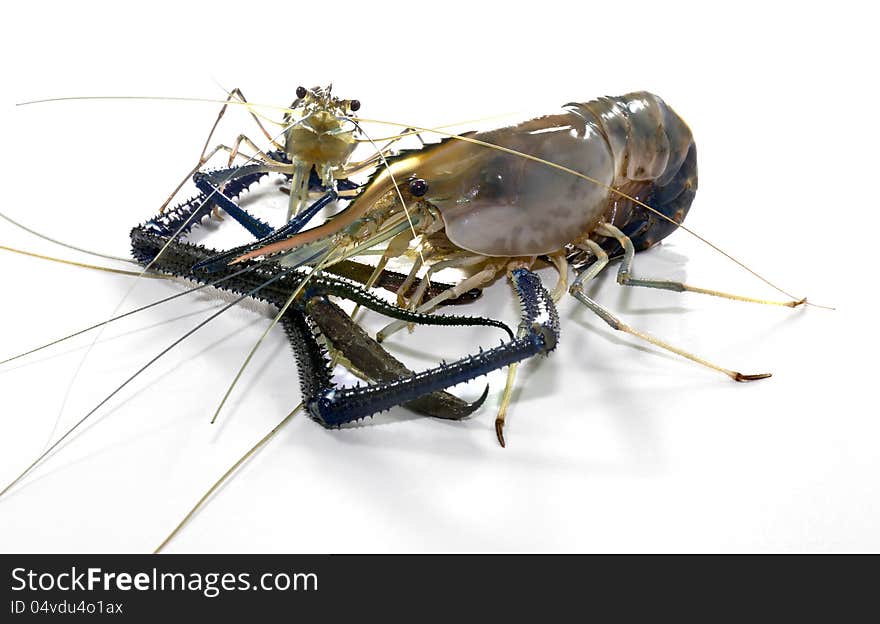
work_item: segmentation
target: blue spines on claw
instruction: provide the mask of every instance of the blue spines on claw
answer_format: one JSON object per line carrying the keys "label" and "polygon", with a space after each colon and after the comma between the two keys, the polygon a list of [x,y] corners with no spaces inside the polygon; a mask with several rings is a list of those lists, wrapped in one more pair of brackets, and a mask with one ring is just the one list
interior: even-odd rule
{"label": "blue spines on claw", "polygon": [[506,332],[512,340],[514,334],[505,323],[485,317],[454,315],[444,315],[429,313],[422,313],[400,308],[369,292],[343,278],[329,279],[323,275],[310,279],[310,284],[302,295],[302,300],[308,300],[316,296],[331,295],[340,296],[381,314],[401,321],[423,325],[468,326],[487,326],[496,327]]}
{"label": "blue spines on claw", "polygon": [[239,174],[248,175],[250,169],[259,170],[259,166],[253,165],[212,172],[198,172],[193,176],[193,180],[199,190],[206,195],[208,201],[220,207],[253,235],[257,238],[262,238],[268,236],[273,232],[273,228],[268,224],[247,212],[236,204],[220,189],[224,184],[235,179]]}
{"label": "blue spines on claw", "polygon": [[[174,235],[184,235],[210,214],[212,203],[204,193],[132,230],[132,243],[134,256],[145,264],[156,262],[158,253],[163,250],[161,261],[155,266],[167,272],[205,283],[208,272],[193,269],[209,264],[221,255],[199,246],[171,239]],[[540,351],[543,343],[533,337],[532,341],[524,340],[442,367],[441,375],[431,375],[431,371],[403,379],[405,384],[414,378],[422,387],[404,387],[392,404],[408,403],[406,396],[422,400],[431,394],[430,388],[445,379],[444,387],[467,380]],[[331,388],[329,361],[322,346],[315,341],[316,328],[299,307],[295,305],[290,307],[281,320],[295,351],[300,367],[303,397],[310,403],[320,400]],[[312,278],[311,287],[303,294],[305,299],[323,293],[345,296],[367,307],[408,322],[449,325],[493,325],[511,333],[503,323],[489,319],[421,314],[400,309],[348,282],[319,275]],[[253,291],[251,280],[264,284],[254,298],[267,300],[279,306],[284,305],[290,293],[304,276],[288,269],[284,274],[267,281],[267,277],[283,270],[276,265],[249,263],[245,268],[236,270],[222,264],[213,282],[222,289]],[[264,172],[248,172],[226,183],[227,196],[234,199],[248,186],[264,176]],[[275,235],[282,237],[291,230],[301,228],[313,213],[337,196],[332,189],[318,205],[311,207],[299,222],[289,224]],[[480,399],[462,409],[458,404],[437,413],[443,417],[462,417],[478,407],[488,394],[486,390]],[[383,383],[358,389],[377,394]],[[437,407],[429,404],[433,414]]]}
{"label": "blue spines on claw", "polygon": [[406,379],[352,388],[328,388],[308,402],[308,409],[313,417],[327,426],[336,426],[372,415],[437,390],[444,389],[489,373],[494,370],[535,355],[543,350],[543,336],[529,335],[475,355],[470,355],[460,360],[420,372]]}
{"label": "blue spines on claw", "polygon": [[297,233],[322,209],[337,199],[337,192],[331,189],[300,214],[291,219],[288,223],[274,231],[266,237],[260,239],[254,243],[243,245],[216,255],[193,266],[193,270],[206,270],[210,272],[216,272],[229,265],[231,261],[253,249],[284,239]]}
{"label": "blue spines on claw", "polygon": [[[144,227],[161,236],[185,236],[205,218],[209,216],[213,207],[212,201],[208,198],[206,193],[200,193],[148,221]],[[247,188],[258,181],[267,174],[263,171],[242,176],[230,181],[226,186],[225,191],[227,197],[235,199]]]}
{"label": "blue spines on claw", "polygon": [[313,323],[303,312],[299,307],[291,306],[282,317],[281,322],[293,348],[299,370],[299,375],[302,394],[305,397],[313,396],[331,383],[331,370],[324,347],[317,342]]}
{"label": "blue spines on claw", "polygon": [[[281,273],[285,274],[276,285],[268,284],[260,289],[259,295],[254,296],[282,308],[289,297],[307,277],[308,273],[283,268],[274,263],[262,265],[252,261],[240,268],[224,266],[221,272],[194,271],[191,266],[216,256],[216,251],[181,241],[172,241],[141,226],[133,229],[131,235],[133,256],[142,264],[152,264],[158,270],[202,283],[212,283],[219,288],[242,294],[248,292],[268,279]],[[489,318],[419,313],[400,308],[363,289],[360,285],[343,278],[320,274],[308,277],[310,286],[302,295],[302,299],[306,300],[317,295],[330,294],[346,298],[367,308],[395,319],[418,324],[450,326],[490,326],[499,328],[511,335],[510,329],[503,323]],[[157,254],[164,249],[161,259],[157,260]]]}
{"label": "blue spines on claw", "polygon": [[526,269],[517,269],[511,272],[511,277],[520,299],[522,307],[522,317],[520,326],[535,340],[540,339],[540,344],[545,352],[554,350],[559,340],[560,326],[558,312],[549,294],[543,287],[538,276],[534,273]]}
{"label": "blue spines on claw", "polygon": [[347,388],[329,387],[307,401],[307,407],[314,418],[327,426],[336,426],[372,415],[422,395],[467,381],[540,353],[545,353],[555,348],[559,335],[559,318],[553,302],[537,275],[526,269],[516,269],[510,276],[521,302],[522,310],[521,320],[522,336],[497,347],[467,356],[455,362],[438,366],[403,379],[363,387]]}
{"label": "blue spines on claw", "polygon": [[[217,196],[216,187],[223,185],[223,198],[218,198],[218,203],[225,209],[230,203],[232,212],[245,220],[243,224],[259,239],[261,235],[270,235],[273,228],[254,218],[232,202],[245,190],[269,174],[261,165],[255,164],[208,172],[198,172],[192,176],[201,192],[197,195],[172,208],[148,221],[144,227],[157,234],[164,236],[185,236],[206,217],[210,215]],[[310,174],[309,191],[336,192],[323,186],[314,168]],[[346,179],[336,180],[336,187],[341,191],[351,191],[359,188],[358,184]],[[267,154],[272,160],[289,163],[289,160],[284,152],[272,151]],[[254,224],[253,229],[244,224],[248,222]],[[302,222],[300,229],[306,224]]]}

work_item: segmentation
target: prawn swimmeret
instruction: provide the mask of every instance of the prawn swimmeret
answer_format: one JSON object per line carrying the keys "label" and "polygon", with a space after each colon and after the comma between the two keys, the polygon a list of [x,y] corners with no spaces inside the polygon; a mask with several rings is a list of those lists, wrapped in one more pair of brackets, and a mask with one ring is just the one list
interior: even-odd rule
{"label": "prawn swimmeret", "polygon": [[[229,105],[247,106],[271,147],[264,150],[244,134],[230,147],[218,145],[209,151],[210,137],[190,175],[201,194],[169,209],[171,197],[153,218],[131,230],[132,253],[147,275],[162,273],[198,283],[190,292],[211,286],[231,291],[238,297],[213,317],[246,298],[266,300],[279,311],[270,328],[281,322],[297,355],[303,405],[315,421],[334,428],[400,405],[434,417],[460,419],[476,411],[487,394],[470,404],[444,391],[452,386],[509,366],[494,430],[503,447],[505,418],[519,361],[554,350],[561,337],[556,304],[567,292],[615,330],[622,331],[742,382],[766,378],[770,374],[746,374],[717,365],[626,324],[588,295],[585,287],[613,260],[621,259],[616,280],[622,285],[701,293],[741,301],[795,307],[806,302],[787,293],[784,301],[769,301],[633,274],[635,253],[653,246],[682,225],[697,191],[696,147],[689,127],[661,98],[646,91],[564,105],[563,111],[492,130],[459,134],[395,123],[404,130],[381,147],[361,132],[363,122],[386,123],[354,116],[361,103],[334,97],[330,89],[300,87],[275,136],[260,121],[266,119],[234,89],[217,119]],[[508,332],[502,344],[420,372],[411,372],[378,344],[392,333],[411,324],[482,325]],[[515,333],[491,318],[437,314],[440,306],[467,303],[501,275],[508,278],[521,304],[520,322]],[[255,216],[239,201],[243,192],[269,174],[282,174],[289,184],[287,224],[276,229]],[[196,226],[223,213],[230,216],[257,240],[239,247],[216,251],[186,240]],[[327,296],[342,297],[393,319],[373,340]],[[334,364],[341,363],[369,383],[341,388],[331,379]],[[434,133],[445,138],[410,151],[395,149],[400,137]],[[46,450],[3,493],[24,476],[140,370]],[[558,282],[548,292],[534,269],[550,265],[558,271]],[[467,275],[456,284],[437,283],[434,274],[453,267]],[[369,141],[376,150],[367,159],[351,161],[356,143]],[[205,170],[205,163],[220,151],[229,155],[226,169]],[[340,203],[343,207],[322,224],[308,228],[321,211]],[[393,304],[370,292],[383,287],[397,297]],[[367,265],[354,259],[378,254],[378,265]],[[387,268],[390,262],[402,263],[406,271],[396,274]],[[372,171],[366,182],[355,182],[358,174]],[[152,359],[147,367],[185,337]],[[569,268],[577,275],[569,285]]]}

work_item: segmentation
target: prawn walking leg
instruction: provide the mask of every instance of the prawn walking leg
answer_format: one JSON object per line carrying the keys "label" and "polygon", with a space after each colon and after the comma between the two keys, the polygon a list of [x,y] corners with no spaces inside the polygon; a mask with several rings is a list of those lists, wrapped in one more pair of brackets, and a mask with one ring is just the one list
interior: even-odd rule
{"label": "prawn walking leg", "polygon": [[608,310],[586,295],[583,284],[594,277],[607,265],[608,259],[607,255],[597,243],[587,239],[586,243],[596,256],[598,260],[573,283],[569,290],[570,294],[587,307],[615,330],[630,334],[661,348],[665,349],[704,366],[723,373],[732,379],[739,382],[751,381],[770,377],[770,373],[754,374],[745,374],[722,367],[690,353],[637,329],[631,327],[622,322]]}
{"label": "prawn walking leg", "polygon": [[[417,307],[411,305],[417,312],[427,312],[435,309],[440,303],[459,296],[474,288],[481,288],[493,280],[500,270],[496,264],[491,264],[475,274],[465,279],[448,291],[438,294],[427,302],[423,303]],[[429,282],[434,273],[442,268],[454,267],[458,268],[475,265],[485,262],[486,258],[478,256],[464,256],[453,260],[440,262],[430,268],[423,279],[422,284]],[[403,328],[406,324],[396,320],[377,332],[377,339],[380,343],[397,331]],[[411,299],[417,303],[423,294],[421,286]]]}
{"label": "prawn walking leg", "polygon": [[[502,398],[495,422],[496,437],[502,448],[506,447],[506,444],[503,432],[506,417],[506,413],[509,406],[519,364],[519,362],[514,362],[509,366]],[[518,339],[524,337],[525,333],[524,328],[520,327],[517,337]]]}
{"label": "prawn walking leg", "polygon": [[603,222],[596,230],[601,235],[614,237],[624,249],[624,257],[617,276],[618,283],[625,286],[645,287],[682,292],[694,292],[738,301],[790,307],[796,307],[806,302],[805,298],[800,300],[778,301],[760,299],[692,286],[676,281],[637,278],[632,276],[632,271],[635,249],[631,239],[619,229],[612,225]]}
{"label": "prawn walking leg", "polygon": [[[248,103],[240,89],[234,88],[229,94],[212,126],[196,164],[188,174],[182,179],[171,193],[162,204],[159,210],[160,214],[164,213],[170,203],[188,180],[215,154],[223,147],[221,146],[216,147],[209,152],[208,147],[215,132],[230,103],[238,101],[244,104]],[[252,116],[262,131],[271,142],[280,148],[281,146],[276,143],[269,134],[253,111],[250,111]]]}

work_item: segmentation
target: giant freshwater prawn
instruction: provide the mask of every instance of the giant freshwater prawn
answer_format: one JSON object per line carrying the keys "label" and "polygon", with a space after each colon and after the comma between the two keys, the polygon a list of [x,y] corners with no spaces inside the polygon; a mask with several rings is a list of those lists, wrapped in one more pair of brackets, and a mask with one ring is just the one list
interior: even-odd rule
{"label": "giant freshwater prawn", "polygon": [[[297,356],[304,406],[315,420],[333,428],[401,404],[431,416],[457,420],[473,413],[485,398],[467,404],[444,390],[507,365],[509,374],[494,428],[501,446],[505,445],[504,424],[519,361],[555,350],[561,334],[555,303],[567,292],[612,327],[744,382],[765,378],[769,374],[745,374],[716,364],[630,326],[586,294],[585,285],[617,257],[621,260],[617,278],[621,285],[694,292],[743,301],[797,307],[807,300],[794,297],[774,302],[661,279],[634,276],[634,254],[651,247],[681,226],[697,189],[696,149],[689,127],[657,96],[644,92],[565,105],[562,112],[489,131],[458,133],[407,124],[382,147],[361,131],[365,122],[386,123],[354,116],[361,103],[334,97],[330,88],[300,88],[274,134],[265,128],[259,105],[249,104],[239,90],[231,92],[217,120],[229,105],[248,107],[270,147],[264,150],[243,133],[232,146],[210,146],[210,135],[191,174],[201,194],[169,210],[167,200],[155,217],[131,230],[132,248],[145,276],[163,272],[198,284],[187,293],[210,286],[234,292],[237,298],[210,318],[249,297],[267,301],[279,311],[264,337],[275,323],[282,323]],[[508,332],[503,344],[415,374],[390,355],[327,297],[343,297],[394,319],[377,337],[380,341],[407,324],[484,325]],[[441,305],[470,302],[487,285],[506,274],[523,310],[516,335],[494,319],[435,313]],[[239,205],[240,194],[272,172],[288,179],[288,222],[275,229]],[[257,240],[232,249],[213,250],[186,241],[196,226],[223,213],[239,223]],[[333,365],[340,361],[369,384],[340,388],[332,378]],[[445,137],[415,150],[396,150],[400,137],[431,133]],[[546,291],[534,268],[552,265],[560,275],[552,292]],[[468,276],[455,284],[438,284],[434,274],[449,268],[463,269]],[[323,224],[311,226],[320,211],[339,201],[348,204]],[[229,154],[225,170],[204,170],[205,163],[220,151]],[[351,161],[357,142],[368,142],[375,150],[364,160]],[[371,293],[381,287],[394,293],[396,306]],[[378,253],[377,266],[366,266],[351,259]],[[391,261],[409,265],[404,275],[386,269]],[[44,453],[5,489],[4,493],[43,459]],[[369,169],[375,172],[362,184],[351,179]],[[577,276],[569,286],[568,275],[573,265]],[[53,450],[72,429],[47,449]]]}

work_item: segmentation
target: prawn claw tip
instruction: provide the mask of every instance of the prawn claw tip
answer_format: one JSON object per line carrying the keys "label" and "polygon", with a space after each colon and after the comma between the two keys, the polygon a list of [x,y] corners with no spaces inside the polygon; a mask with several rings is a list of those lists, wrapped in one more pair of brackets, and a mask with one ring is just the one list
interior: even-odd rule
{"label": "prawn claw tip", "polygon": [[504,440],[503,430],[504,420],[496,419],[495,425],[496,435],[499,442],[502,448],[506,448],[505,439]]}
{"label": "prawn claw tip", "polygon": [[736,371],[733,377],[734,381],[741,382],[745,382],[758,380],[768,378],[772,376],[772,373],[766,373],[745,375]]}

